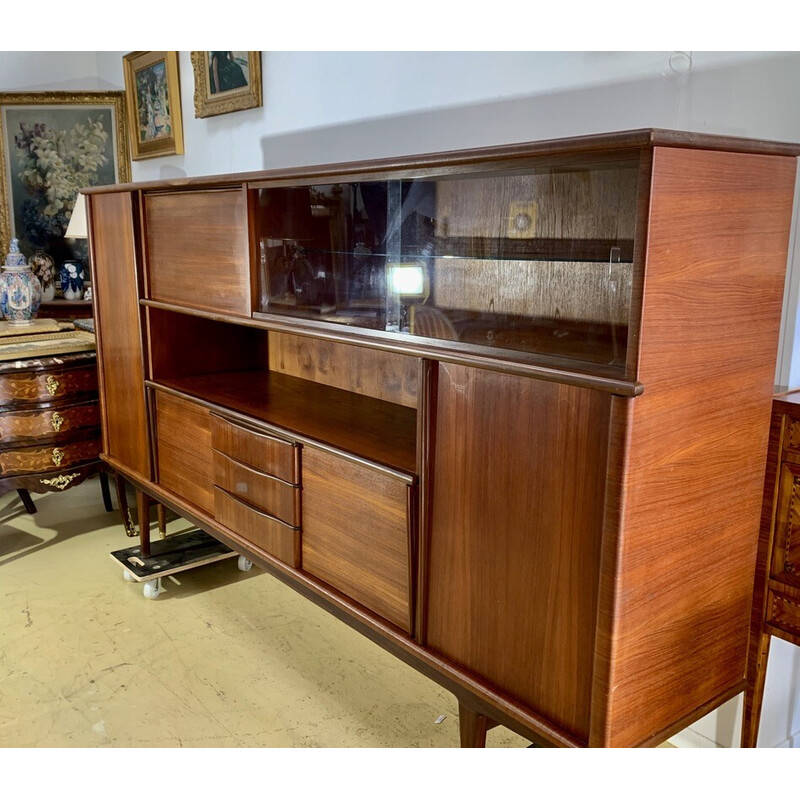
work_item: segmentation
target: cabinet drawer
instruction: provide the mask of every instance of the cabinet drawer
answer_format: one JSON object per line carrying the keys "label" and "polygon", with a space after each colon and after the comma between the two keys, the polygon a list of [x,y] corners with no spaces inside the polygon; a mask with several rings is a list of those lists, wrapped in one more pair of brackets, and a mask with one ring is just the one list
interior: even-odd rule
{"label": "cabinet drawer", "polygon": [[97,460],[101,451],[101,442],[99,436],[86,440],[73,441],[67,444],[46,447],[36,446],[21,447],[7,450],[0,452],[0,476],[6,476],[37,472],[54,471],[90,461]]}
{"label": "cabinet drawer", "polygon": [[212,445],[214,449],[242,463],[292,484],[299,484],[299,457],[297,445],[280,438],[248,429],[212,414]]}
{"label": "cabinet drawer", "polygon": [[333,454],[305,446],[303,454],[303,523],[302,560],[304,569],[405,630],[411,632],[410,526],[409,513],[412,487],[398,478]]}
{"label": "cabinet drawer", "polygon": [[47,438],[100,427],[99,405],[96,401],[84,404],[65,406],[49,409],[7,412],[0,414],[0,442],[4,445],[14,442]]}
{"label": "cabinet drawer", "polygon": [[212,469],[212,458],[210,424],[210,413],[206,407],[186,399],[156,391],[156,415],[158,483],[190,503],[208,512],[213,512]]}
{"label": "cabinet drawer", "polygon": [[47,402],[55,399],[59,400],[90,393],[96,393],[98,385],[96,367],[59,371],[21,372],[0,377],[0,405],[19,403]]}
{"label": "cabinet drawer", "polygon": [[767,623],[780,629],[796,637],[800,637],[800,589],[794,590],[788,587],[780,589],[771,586],[769,590],[766,619]]}
{"label": "cabinet drawer", "polygon": [[214,483],[238,498],[292,526],[299,526],[300,522],[299,518],[300,488],[239,463],[219,452],[214,451]]}
{"label": "cabinet drawer", "polygon": [[775,522],[771,574],[783,580],[785,576],[800,576],[800,465],[785,461],[781,465],[779,477],[778,497]]}
{"label": "cabinet drawer", "polygon": [[293,527],[235,497],[224,489],[214,486],[215,516],[218,522],[262,550],[291,566],[300,567],[300,531]]}
{"label": "cabinet drawer", "polygon": [[238,189],[226,191],[190,191],[178,193],[163,193],[145,196],[145,235],[150,297],[155,300],[185,305],[200,309],[246,316],[251,314],[249,257],[246,230],[246,211],[243,191]]}

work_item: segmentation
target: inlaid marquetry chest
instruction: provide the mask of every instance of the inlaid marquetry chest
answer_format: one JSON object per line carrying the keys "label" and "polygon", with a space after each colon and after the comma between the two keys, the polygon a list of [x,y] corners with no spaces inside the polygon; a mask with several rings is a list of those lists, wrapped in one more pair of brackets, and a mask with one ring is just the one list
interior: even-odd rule
{"label": "inlaid marquetry chest", "polygon": [[100,469],[100,413],[95,351],[0,362],[0,495],[12,490],[35,492],[62,491],[83,481]]}

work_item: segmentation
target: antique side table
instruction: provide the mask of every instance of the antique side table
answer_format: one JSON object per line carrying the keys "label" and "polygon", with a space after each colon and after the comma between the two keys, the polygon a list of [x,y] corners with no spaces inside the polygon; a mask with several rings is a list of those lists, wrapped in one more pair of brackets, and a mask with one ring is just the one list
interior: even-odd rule
{"label": "antique side table", "polygon": [[99,457],[101,442],[96,357],[94,349],[87,349],[89,332],[75,336],[74,352],[62,352],[70,349],[69,337],[57,334],[26,337],[2,338],[0,348],[0,495],[17,489],[29,514],[36,511],[29,492],[59,492],[80,483],[99,471],[105,509],[112,510],[105,468]]}

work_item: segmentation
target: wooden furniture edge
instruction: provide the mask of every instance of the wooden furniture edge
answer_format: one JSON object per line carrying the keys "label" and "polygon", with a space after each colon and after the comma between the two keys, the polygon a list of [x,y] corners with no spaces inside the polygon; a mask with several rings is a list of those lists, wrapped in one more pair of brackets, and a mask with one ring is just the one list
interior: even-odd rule
{"label": "wooden furniture edge", "polygon": [[617,132],[601,133],[455,151],[443,151],[362,161],[292,167],[232,174],[224,174],[86,188],[81,190],[88,194],[119,191],[162,189],[213,188],[257,181],[334,177],[343,174],[353,175],[373,172],[380,168],[381,172],[409,169],[418,170],[437,167],[460,167],[471,164],[507,159],[511,160],[540,155],[590,154],[594,152],[664,146],[792,156],[800,156],[800,144],[722,135],[653,128],[644,128]]}
{"label": "wooden furniture edge", "polygon": [[586,743],[528,710],[512,699],[500,694],[483,684],[468,672],[424,649],[389,623],[379,619],[361,606],[322,582],[281,562],[230,531],[219,526],[214,519],[201,510],[187,505],[175,495],[133,473],[106,453],[100,456],[111,468],[155,500],[169,507],[185,519],[210,533],[310,600],[409,665],[413,667],[461,699],[466,698],[472,708],[502,725],[542,746],[585,747]]}

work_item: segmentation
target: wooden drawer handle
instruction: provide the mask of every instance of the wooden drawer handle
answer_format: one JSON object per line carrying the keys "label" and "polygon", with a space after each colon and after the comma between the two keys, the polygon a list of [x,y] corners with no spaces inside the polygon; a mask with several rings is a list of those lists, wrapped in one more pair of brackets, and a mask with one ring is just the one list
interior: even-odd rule
{"label": "wooden drawer handle", "polygon": [[53,376],[49,375],[45,380],[47,390],[51,396],[55,396],[56,393],[60,385],[59,381]]}
{"label": "wooden drawer handle", "polygon": [[239,497],[225,489],[215,484],[214,488],[226,495],[232,500],[247,508],[251,511],[266,519],[279,524],[293,531],[299,531],[301,527],[290,525],[284,521],[258,508],[247,501]]}
{"label": "wooden drawer handle", "polygon": [[236,423],[224,417],[213,415],[218,419],[236,429],[249,434],[280,444],[292,447],[296,447],[295,443],[288,440],[252,429]]}

